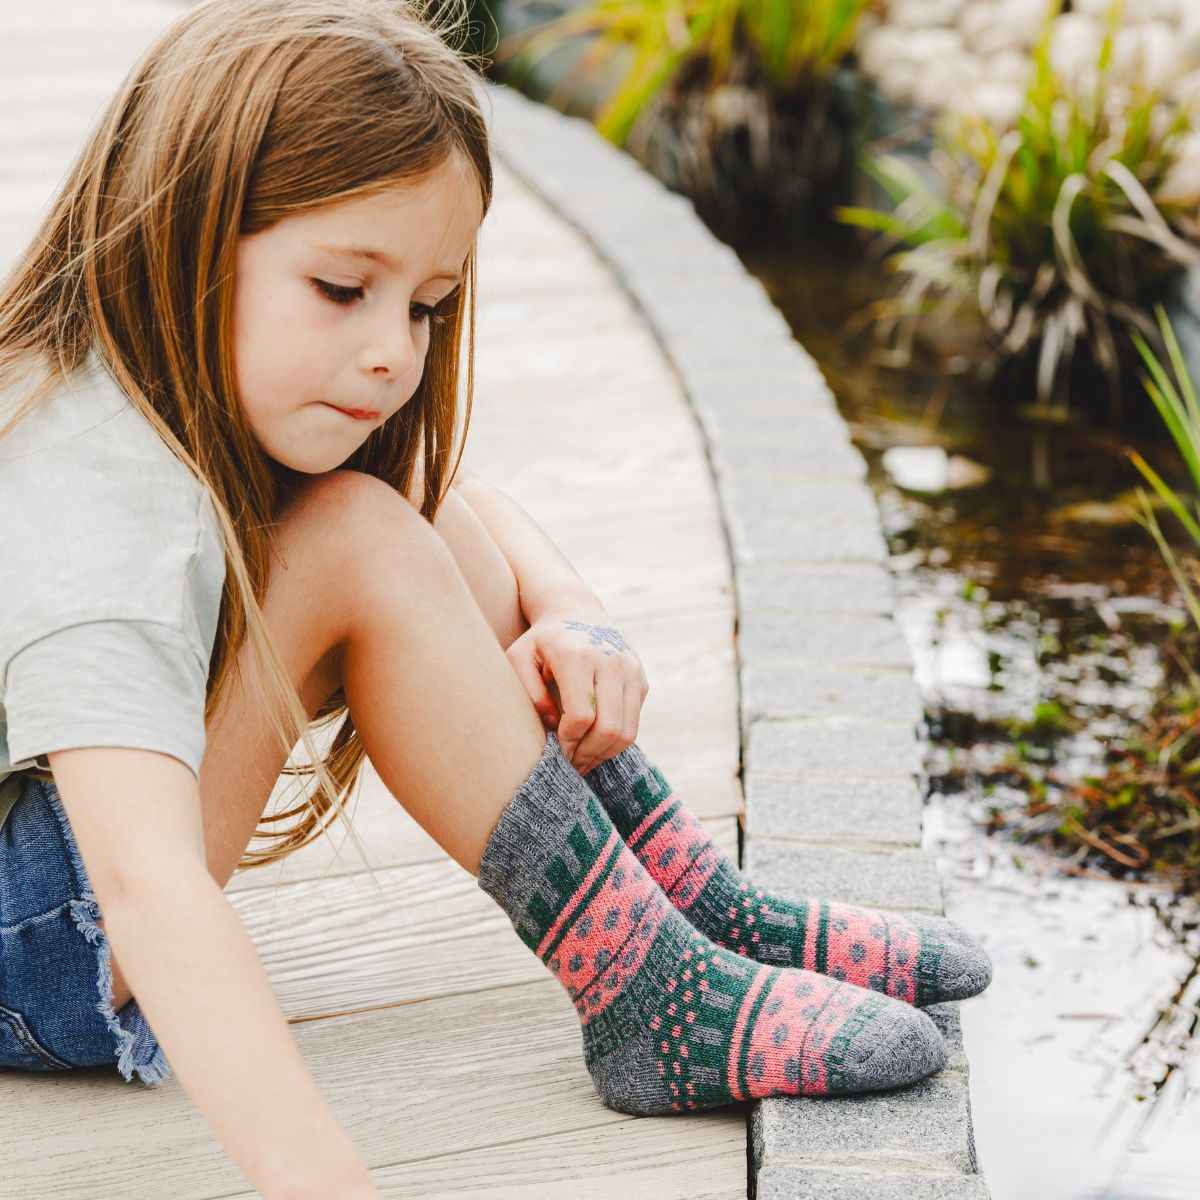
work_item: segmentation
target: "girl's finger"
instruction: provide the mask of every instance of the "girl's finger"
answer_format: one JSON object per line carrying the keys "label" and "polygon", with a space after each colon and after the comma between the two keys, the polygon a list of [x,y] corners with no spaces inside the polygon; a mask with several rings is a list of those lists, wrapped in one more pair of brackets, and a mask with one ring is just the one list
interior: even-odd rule
{"label": "girl's finger", "polygon": [[579,744],[577,770],[584,774],[605,758],[621,736],[624,726],[624,668],[614,659],[610,665],[598,668],[595,674],[595,720]]}
{"label": "girl's finger", "polygon": [[608,753],[599,757],[589,765],[589,770],[607,758],[615,757],[613,747],[621,747],[615,751],[619,753],[635,740],[639,724],[641,704],[641,685],[639,680],[625,678],[623,688],[623,698],[622,709],[623,721],[620,733],[610,744]]}
{"label": "girl's finger", "polygon": [[624,725],[622,737],[632,744],[636,739],[639,726],[642,703],[640,679],[626,677],[624,689]]}
{"label": "girl's finger", "polygon": [[533,661],[529,653],[519,651],[507,655],[510,663],[521,682],[528,692],[535,707],[543,719],[543,723],[547,725],[547,717],[552,717],[557,721],[557,709],[540,671]]}
{"label": "girl's finger", "polygon": [[578,745],[590,729],[595,719],[596,690],[594,670],[589,660],[567,655],[557,666],[556,674],[561,712],[557,733],[560,746],[567,759],[578,769],[579,757]]}

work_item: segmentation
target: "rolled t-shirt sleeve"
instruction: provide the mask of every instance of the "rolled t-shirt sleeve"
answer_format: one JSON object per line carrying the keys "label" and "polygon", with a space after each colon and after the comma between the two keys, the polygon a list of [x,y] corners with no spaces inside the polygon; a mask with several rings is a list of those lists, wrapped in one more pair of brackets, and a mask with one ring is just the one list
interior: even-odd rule
{"label": "rolled t-shirt sleeve", "polygon": [[27,645],[9,660],[6,685],[7,735],[10,760],[17,763],[55,750],[93,746],[110,746],[146,749],[173,755],[190,767],[198,779],[205,746],[204,713],[208,666],[186,634],[168,624],[155,621],[104,619],[65,626]]}

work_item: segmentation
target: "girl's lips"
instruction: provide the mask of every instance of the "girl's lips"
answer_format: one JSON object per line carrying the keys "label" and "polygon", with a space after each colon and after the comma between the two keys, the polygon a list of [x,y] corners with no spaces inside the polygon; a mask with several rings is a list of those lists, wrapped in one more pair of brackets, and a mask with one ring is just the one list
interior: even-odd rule
{"label": "girl's lips", "polygon": [[377,412],[366,410],[353,410],[341,408],[333,405],[327,405],[335,410],[353,418],[361,420],[370,420],[377,419],[380,414]]}

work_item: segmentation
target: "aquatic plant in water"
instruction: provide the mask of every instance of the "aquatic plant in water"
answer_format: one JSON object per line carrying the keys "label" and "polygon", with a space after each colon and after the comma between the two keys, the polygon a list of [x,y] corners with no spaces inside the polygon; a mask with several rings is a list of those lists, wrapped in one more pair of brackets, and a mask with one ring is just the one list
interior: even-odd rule
{"label": "aquatic plant in water", "polygon": [[947,114],[937,133],[927,175],[911,161],[894,154],[865,158],[864,165],[897,207],[892,211],[843,206],[836,214],[846,223],[878,230],[908,245],[887,259],[903,285],[884,305],[880,333],[894,337],[893,362],[908,362],[919,319],[975,309],[991,348],[978,364],[982,379],[991,380],[1003,364],[1036,358],[1036,414],[1045,420],[1064,419],[1070,402],[1066,369],[1080,343],[1107,377],[1112,415],[1120,413],[1120,360],[1133,354],[1122,344],[1125,329],[1139,330],[1153,342],[1157,335],[1147,312],[1183,268],[1200,264],[1198,197],[1179,195],[1171,174],[1182,138],[1192,129],[1191,104],[1167,99],[1168,79],[1153,85],[1136,77],[1115,77],[1112,64],[1114,35],[1121,21],[1122,0],[1110,6],[1095,68],[1084,83],[1068,81],[1052,64],[1051,40],[1063,0],[1050,0],[1022,106],[1010,127],[996,127],[974,113]]}
{"label": "aquatic plant in water", "polygon": [[[1181,593],[1191,619],[1191,649],[1174,655],[1176,683],[1164,689],[1154,709],[1134,732],[1109,749],[1105,774],[1069,784],[1062,794],[1060,835],[1069,841],[1083,842],[1122,867],[1151,869],[1178,877],[1192,888],[1200,883],[1200,676],[1192,663],[1195,640],[1200,636],[1200,566],[1195,559],[1185,563],[1166,538],[1150,493],[1138,490],[1136,518],[1153,537]],[[1126,453],[1157,496],[1161,508],[1175,515],[1200,555],[1200,402],[1180,348],[1163,307],[1156,308],[1159,333],[1166,352],[1164,361],[1136,329],[1130,335],[1147,369],[1144,385],[1183,461],[1194,492],[1186,499],[1134,449]]]}

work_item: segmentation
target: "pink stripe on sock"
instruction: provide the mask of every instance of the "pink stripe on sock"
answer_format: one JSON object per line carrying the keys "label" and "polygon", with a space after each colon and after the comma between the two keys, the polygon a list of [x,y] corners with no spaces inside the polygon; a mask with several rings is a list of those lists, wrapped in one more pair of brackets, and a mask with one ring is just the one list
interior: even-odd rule
{"label": "pink stripe on sock", "polygon": [[[582,920],[576,920],[553,955],[559,964],[556,975],[572,997],[583,1024],[587,1024],[612,1003],[644,968],[645,959],[671,907],[665,896],[638,866],[633,855],[624,848],[614,869],[584,911],[586,936],[579,933]],[[608,964],[597,966],[597,955],[607,951]],[[632,909],[640,902],[640,917],[635,921]]]}
{"label": "pink stripe on sock", "polygon": [[[661,825],[651,838],[638,852],[638,857],[661,888],[669,894],[677,907],[689,908],[705,883],[716,870],[722,857],[704,827],[691,811],[681,807],[672,817]],[[681,882],[690,871],[693,875],[686,885]],[[676,888],[687,894],[680,896]]]}
{"label": "pink stripe on sock", "polygon": [[[833,980],[817,974],[802,976],[791,971],[777,976],[770,992],[759,1012],[747,1049],[747,1084],[751,1098],[775,1094],[822,1094],[827,1091],[826,1054],[831,1040],[853,1010],[856,1000],[854,993]],[[756,1073],[756,1056],[761,1056],[762,1068]]]}
{"label": "pink stripe on sock", "polygon": [[607,862],[615,843],[621,842],[620,834],[614,828],[589,871],[569,900],[563,907],[554,923],[538,947],[536,952],[539,958],[544,958],[547,948],[554,940],[558,932],[566,921],[575,919],[575,906],[578,899],[590,890]]}
{"label": "pink stripe on sock", "polygon": [[727,1072],[729,1088],[735,1099],[740,1101],[745,1098],[738,1086],[737,1077],[737,1067],[741,1045],[750,1010],[770,971],[766,969],[756,970],[750,987],[744,997],[736,1018],[729,1051]]}
{"label": "pink stripe on sock", "polygon": [[644,832],[648,828],[661,816],[664,810],[674,802],[674,795],[670,795],[650,812],[625,841],[629,845],[634,845]]}

